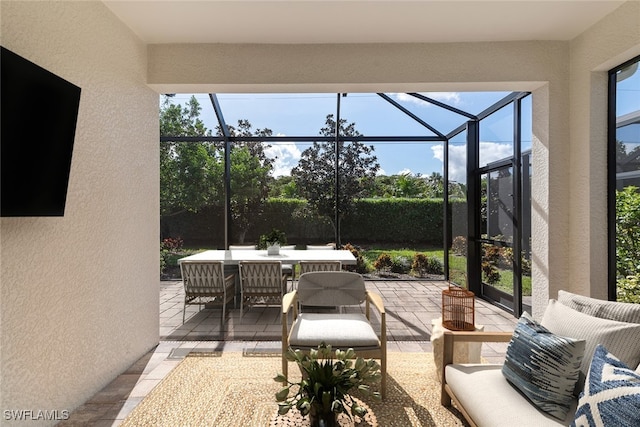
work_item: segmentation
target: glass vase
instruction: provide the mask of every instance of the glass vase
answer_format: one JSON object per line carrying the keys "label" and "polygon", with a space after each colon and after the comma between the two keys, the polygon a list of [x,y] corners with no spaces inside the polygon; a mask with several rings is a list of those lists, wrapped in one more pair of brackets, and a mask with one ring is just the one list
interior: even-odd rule
{"label": "glass vase", "polygon": [[339,425],[337,421],[337,413],[330,411],[324,411],[322,405],[318,405],[312,404],[309,414],[310,426],[313,427],[336,427]]}

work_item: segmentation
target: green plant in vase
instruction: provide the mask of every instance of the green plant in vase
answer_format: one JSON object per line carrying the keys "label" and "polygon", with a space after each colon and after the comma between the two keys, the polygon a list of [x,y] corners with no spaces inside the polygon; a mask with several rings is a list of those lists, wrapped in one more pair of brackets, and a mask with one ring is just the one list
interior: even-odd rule
{"label": "green plant in vase", "polygon": [[287,241],[285,232],[277,229],[273,227],[270,232],[260,236],[258,244],[258,249],[267,249],[269,254],[275,254],[279,253],[280,246],[286,245]]}
{"label": "green plant in vase", "polygon": [[356,358],[355,351],[351,348],[345,351],[336,349],[332,357],[332,347],[323,343],[316,349],[312,349],[309,353],[305,353],[300,350],[289,349],[286,355],[287,360],[296,362],[302,374],[300,381],[296,383],[288,381],[282,374],[277,375],[274,380],[285,385],[276,395],[276,400],[279,404],[279,414],[283,415],[289,412],[294,407],[304,416],[309,416],[311,427],[324,426],[328,427],[337,425],[336,418],[341,412],[346,414],[353,420],[353,416],[364,417],[368,410],[349,394],[354,390],[358,390],[366,395],[372,395],[375,399],[380,399],[380,393],[371,391],[370,385],[380,382],[381,376],[379,363],[372,359],[366,360],[360,357]]}

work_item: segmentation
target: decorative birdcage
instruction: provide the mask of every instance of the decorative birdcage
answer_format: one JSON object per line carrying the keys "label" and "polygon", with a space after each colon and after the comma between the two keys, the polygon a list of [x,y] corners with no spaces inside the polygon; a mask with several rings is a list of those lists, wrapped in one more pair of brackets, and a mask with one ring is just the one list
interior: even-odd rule
{"label": "decorative birdcage", "polygon": [[442,323],[444,327],[451,330],[464,331],[475,331],[475,298],[474,293],[449,282],[449,288],[442,291]]}

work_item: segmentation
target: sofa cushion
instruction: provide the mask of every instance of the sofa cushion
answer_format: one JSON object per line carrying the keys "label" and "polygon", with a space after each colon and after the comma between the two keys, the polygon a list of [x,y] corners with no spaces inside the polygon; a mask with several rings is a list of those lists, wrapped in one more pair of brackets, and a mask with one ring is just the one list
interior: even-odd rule
{"label": "sofa cushion", "polygon": [[630,426],[640,425],[640,376],[604,348],[604,346],[600,345],[595,349],[584,390],[579,399],[578,406],[572,426],[601,426],[605,427]]}
{"label": "sofa cushion", "polygon": [[640,304],[600,300],[571,293],[566,291],[560,290],[558,293],[558,301],[564,305],[591,316],[628,323],[640,323]]}
{"label": "sofa cushion", "polygon": [[464,409],[478,426],[505,427],[529,427],[566,426],[573,420],[577,399],[573,400],[571,409],[567,417],[563,420],[559,420],[541,411],[511,385],[502,374],[502,365],[482,364],[454,364],[446,366],[445,375],[447,383]]}
{"label": "sofa cushion", "polygon": [[526,311],[519,320],[507,349],[505,360],[502,370],[505,377],[521,392],[543,411],[559,419],[565,419],[574,397],[573,393],[579,376],[579,372],[585,348],[585,341],[555,335],[535,321]]}
{"label": "sofa cushion", "polygon": [[628,323],[594,317],[575,310],[551,299],[540,323],[554,334],[586,340],[585,352],[581,367],[581,379],[576,390],[576,396],[581,390],[597,344],[602,344],[628,366],[638,366],[640,362],[640,324]]}

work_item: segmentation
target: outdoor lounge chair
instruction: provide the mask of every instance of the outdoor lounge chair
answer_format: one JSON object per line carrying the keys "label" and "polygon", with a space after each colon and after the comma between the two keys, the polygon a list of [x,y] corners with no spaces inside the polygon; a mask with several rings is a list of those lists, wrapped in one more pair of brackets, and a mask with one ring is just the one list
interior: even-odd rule
{"label": "outdoor lounge chair", "polygon": [[[356,273],[343,271],[319,271],[306,273],[299,276],[298,289],[284,295],[282,306],[282,368],[284,377],[288,376],[288,362],[285,355],[289,348],[307,351],[316,348],[323,342],[335,349],[345,350],[353,347],[357,357],[375,358],[380,360],[382,378],[380,391],[383,399],[386,393],[386,317],[382,298],[377,294],[367,291],[362,276]],[[301,305],[319,307],[335,307],[360,306],[365,302],[364,313],[298,313],[298,301]],[[372,322],[370,310],[371,304],[376,308],[380,315],[379,333],[377,333]],[[291,328],[288,324],[288,315],[290,311],[294,314]]]}
{"label": "outdoor lounge chair", "polygon": [[224,324],[226,316],[226,304],[236,298],[235,287],[235,274],[224,275],[224,265],[223,261],[199,261],[185,260],[180,263],[181,272],[185,295],[183,311],[183,325],[185,321],[186,304],[195,304],[199,305],[212,303],[222,305],[222,323]]}

